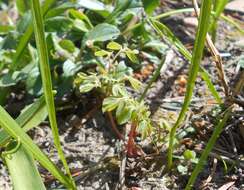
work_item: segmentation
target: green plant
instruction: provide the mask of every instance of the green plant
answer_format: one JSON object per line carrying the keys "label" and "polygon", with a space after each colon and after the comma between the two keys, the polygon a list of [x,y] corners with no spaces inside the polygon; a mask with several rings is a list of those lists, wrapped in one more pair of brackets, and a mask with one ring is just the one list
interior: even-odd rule
{"label": "green plant", "polygon": [[67,187],[71,187],[71,183],[69,179],[57,168],[43,152],[39,149],[37,145],[35,145],[31,138],[26,134],[23,130],[0,105],[0,117],[2,118],[0,121],[0,126],[12,137],[17,141],[18,141],[23,145],[25,149],[31,153],[37,161],[47,169],[61,182]]}
{"label": "green plant", "polygon": [[[6,148],[5,152],[2,153],[2,157],[3,157],[9,170],[12,180],[14,189],[18,190],[19,189],[31,189],[42,190],[46,189],[43,183],[40,175],[38,171],[31,153],[27,152],[19,142],[13,141],[11,142],[10,142]],[[25,171],[25,175],[23,175],[22,171]]]}
{"label": "green plant", "polygon": [[126,89],[126,82],[128,81],[134,90],[139,90],[142,84],[137,80],[131,76],[132,72],[132,69],[128,67],[122,62],[117,63],[117,59],[121,54],[125,54],[129,58],[131,62],[135,63],[137,62],[136,51],[132,50],[117,43],[112,41],[113,42],[108,43],[107,48],[109,50],[100,50],[95,52],[95,55],[103,57],[107,60],[104,64],[104,67],[98,66],[98,74],[94,73],[78,73],[77,77],[75,81],[75,86],[79,89],[81,93],[86,93],[94,89],[101,94],[103,100],[102,107],[103,112],[109,112],[114,111],[118,124],[123,125],[121,124],[131,123],[131,130],[127,146],[128,147],[127,151],[128,155],[132,156],[136,154],[136,151],[134,143],[135,131],[139,131],[142,135],[143,138],[145,138],[149,135],[152,130],[151,122],[150,117],[150,113],[148,108],[142,100],[138,101],[129,94]]}
{"label": "green plant", "polygon": [[[44,120],[46,119],[47,115],[46,105],[45,104],[44,97],[41,97],[41,98],[37,100],[32,104],[23,109],[21,113],[16,119],[15,121],[18,123],[20,127],[22,127],[25,132],[38,125]],[[1,130],[0,133],[0,147],[2,147],[8,143],[11,138],[7,132],[3,130]]]}
{"label": "green plant", "polygon": [[[179,159],[178,171],[184,175],[190,171],[193,165],[197,164],[187,188],[193,184],[217,137],[225,123],[219,124],[213,134],[199,162],[194,151],[186,150],[182,156],[173,155],[176,145],[181,147],[180,140],[187,134],[193,134],[192,127],[177,131],[184,119],[190,105],[194,106],[195,102],[192,98],[196,78],[198,74],[204,81],[215,100],[214,102],[221,106],[226,97],[221,97],[213,82],[213,77],[200,65],[207,31],[211,32],[213,40],[215,39],[218,20],[223,19],[243,33],[243,29],[231,18],[223,15],[223,11],[227,1],[216,0],[212,2],[208,0],[202,0],[201,15],[193,52],[189,51],[164,22],[165,18],[178,14],[195,12],[193,8],[185,8],[174,10],[157,15],[155,10],[160,4],[160,0],[120,0],[116,1],[110,0],[63,0],[57,1],[51,0],[39,1],[16,0],[18,19],[17,21],[7,16],[6,21],[0,21],[0,105],[1,128],[0,135],[0,147],[6,150],[11,149],[6,156],[7,163],[15,188],[24,188],[18,175],[23,169],[18,163],[22,158],[30,161],[28,165],[28,172],[36,174],[33,180],[39,183],[40,188],[44,188],[32,157],[37,161],[68,189],[76,189],[66,160],[61,148],[56,117],[56,110],[72,109],[73,105],[86,108],[81,101],[76,101],[77,96],[76,89],[83,93],[82,98],[95,98],[98,103],[97,107],[109,116],[113,128],[121,141],[126,139],[117,128],[116,124],[130,128],[128,141],[126,147],[128,156],[140,156],[145,153],[135,144],[135,139],[140,133],[141,140],[148,138],[153,145],[153,149],[160,153],[163,146],[168,148],[168,170],[173,165],[173,158]],[[189,62],[191,62],[183,106],[179,107],[181,100],[177,104],[176,109],[181,109],[178,119],[173,116],[166,117],[162,114],[155,120],[151,118],[150,108],[145,98],[153,84],[159,77],[161,69],[164,64],[166,52],[172,46]],[[50,161],[34,143],[26,133],[46,119],[48,114],[54,141],[60,159],[63,164],[66,175]],[[15,121],[6,111],[3,107],[7,101],[7,97],[13,89],[23,88],[28,98],[33,98],[33,103],[24,109]],[[233,96],[239,94],[242,88],[243,80],[239,80],[235,87]],[[15,1],[0,1],[0,9],[12,6]],[[17,159],[16,163],[10,160],[11,155]],[[13,167],[18,168],[17,176],[13,171]],[[142,73],[147,66],[150,70]],[[211,13],[211,2],[214,6]],[[174,100],[168,104],[174,105]],[[169,126],[176,121],[172,128]],[[222,118],[226,120],[226,114]],[[56,92],[54,97],[53,88]],[[59,101],[54,103],[55,98]]]}

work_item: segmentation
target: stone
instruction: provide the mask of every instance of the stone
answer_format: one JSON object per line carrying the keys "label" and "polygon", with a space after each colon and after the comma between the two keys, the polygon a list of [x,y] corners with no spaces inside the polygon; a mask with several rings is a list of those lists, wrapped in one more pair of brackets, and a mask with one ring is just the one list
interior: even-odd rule
{"label": "stone", "polygon": [[233,1],[232,1],[226,5],[225,9],[230,11],[239,12],[243,14],[244,14],[244,0],[235,0]]}

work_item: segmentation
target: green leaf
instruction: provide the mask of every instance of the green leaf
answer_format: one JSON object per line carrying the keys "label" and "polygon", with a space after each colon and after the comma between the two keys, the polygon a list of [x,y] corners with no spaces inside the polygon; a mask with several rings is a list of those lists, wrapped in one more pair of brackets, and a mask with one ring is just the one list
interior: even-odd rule
{"label": "green leaf", "polygon": [[87,35],[87,37],[86,41],[101,42],[102,42],[115,39],[120,35],[120,31],[119,30],[116,26],[105,23],[104,23],[96,25]]}
{"label": "green leaf", "polygon": [[19,71],[16,71],[12,73],[8,73],[1,78],[0,79],[0,87],[8,87],[16,85],[18,81],[19,82],[21,80],[25,79],[27,77],[26,74]]}
{"label": "green leaf", "polygon": [[69,12],[70,15],[74,18],[84,21],[88,24],[90,30],[91,29],[93,28],[93,26],[90,20],[84,13],[77,10],[71,9]]}
{"label": "green leaf", "polygon": [[130,108],[126,106],[125,102],[121,101],[121,103],[120,101],[116,111],[116,117],[118,124],[120,124],[121,125],[126,123],[131,119],[132,111],[133,110],[129,109]]}
{"label": "green leaf", "polygon": [[125,88],[122,84],[114,84],[112,87],[112,92],[113,96],[126,96],[127,94],[127,92]]}
{"label": "green leaf", "polygon": [[192,55],[191,54],[185,47],[181,42],[167,26],[160,22],[156,20],[152,19],[150,19],[150,22],[157,33],[163,37],[166,37],[170,42],[176,46],[176,47],[180,52],[182,54],[188,59],[186,60],[191,60]]}
{"label": "green leaf", "polygon": [[[17,117],[16,122],[20,125],[18,126],[22,127],[25,132],[38,125],[43,121],[44,121],[47,116],[47,111],[44,98],[45,97],[41,97],[41,98],[37,100],[32,104],[28,106],[20,112],[22,113]],[[0,147],[1,147],[7,143],[10,138],[9,134],[6,131],[2,130],[0,132]]]}
{"label": "green leaf", "polygon": [[55,17],[66,13],[64,12],[70,9],[75,8],[77,7],[75,3],[67,2],[65,2],[60,5],[49,10],[45,16],[46,20],[48,18]]}
{"label": "green leaf", "polygon": [[30,8],[30,4],[29,0],[16,0],[16,5],[19,13],[22,15],[27,12]]}
{"label": "green leaf", "polygon": [[86,33],[89,32],[89,29],[84,21],[77,19],[75,19],[73,23],[74,28]]}
{"label": "green leaf", "polygon": [[109,112],[113,110],[117,107],[118,107],[119,103],[120,103],[120,99],[119,98],[111,97],[107,97],[109,98],[105,98],[103,102],[102,109],[103,112]]}
{"label": "green leaf", "polygon": [[95,52],[95,56],[101,57],[110,55],[111,53],[105,50],[100,50]]}
{"label": "green leaf", "polygon": [[[13,61],[10,67],[11,70],[15,70],[17,68],[18,64],[18,63],[20,59],[23,55],[23,53],[32,35],[33,31],[33,27],[31,23],[31,20],[29,20],[26,28],[24,33],[20,39],[18,45],[16,49],[16,52],[14,56]],[[51,7],[56,1],[57,0],[45,0],[43,5],[42,8],[42,13],[44,17],[48,11]]]}
{"label": "green leaf", "polygon": [[[14,141],[13,141],[6,147],[6,151],[3,152],[2,155],[3,156],[10,174],[11,180],[13,184],[13,189],[18,190],[28,189],[31,190],[44,190],[46,189],[43,183],[40,175],[37,168],[34,160],[32,154],[25,149],[22,145]],[[23,172],[24,170],[24,174],[23,176]]]}
{"label": "green leaf", "polygon": [[50,160],[39,148],[36,144],[34,144],[32,140],[18,124],[11,117],[3,108],[4,107],[0,106],[0,118],[1,118],[0,122],[0,126],[11,136],[17,141],[18,141],[23,145],[25,149],[32,153],[35,159],[40,162],[41,165],[51,172],[51,174],[55,177],[68,188],[72,186],[69,179],[53,164]]}
{"label": "green leaf", "polygon": [[57,17],[53,17],[46,19],[45,24],[45,28],[47,32],[66,32],[70,30],[71,29],[73,25],[73,21],[70,19],[64,16],[55,16]]}
{"label": "green leaf", "polygon": [[138,59],[136,55],[137,52],[136,52],[132,50],[128,49],[126,50],[125,51],[125,52],[127,56],[130,60],[131,61],[134,63],[138,63]]}
{"label": "green leaf", "polygon": [[75,53],[74,52],[76,48],[76,47],[72,41],[70,40],[64,39],[60,41],[59,44],[61,47],[71,53]]}
{"label": "green leaf", "polygon": [[114,9],[112,13],[108,15],[105,21],[107,23],[111,23],[127,10],[135,1],[129,0],[117,0],[116,3],[115,9]]}
{"label": "green leaf", "polygon": [[95,84],[81,84],[79,87],[79,91],[82,93],[86,93],[90,91],[97,86],[93,85]]}
{"label": "green leaf", "polygon": [[65,61],[63,65],[63,76],[66,77],[73,77],[80,68],[81,70],[81,65],[76,64],[72,61],[68,59],[68,60]]}
{"label": "green leaf", "polygon": [[118,50],[122,49],[122,46],[116,42],[112,41],[111,43],[110,41],[107,45],[107,49],[114,50]]}
{"label": "green leaf", "polygon": [[208,87],[208,88],[212,94],[218,104],[221,104],[222,102],[222,100],[218,92],[212,82],[207,71],[203,68],[200,68],[199,72],[201,77],[205,82]]}
{"label": "green leaf", "polygon": [[144,9],[145,10],[147,14],[151,15],[155,9],[159,6],[160,1],[158,0],[142,0]]}
{"label": "green leaf", "polygon": [[217,30],[218,20],[220,16],[223,12],[227,3],[230,1],[228,0],[215,0],[213,3],[213,10],[215,13],[212,21],[209,28],[210,28],[210,34],[211,32],[213,42],[217,41],[216,40]]}
{"label": "green leaf", "polygon": [[142,135],[142,139],[145,139],[149,134],[151,130],[151,124],[146,121],[147,120],[143,120],[139,122],[138,129],[137,129],[140,133]]}
{"label": "green leaf", "polygon": [[0,25],[0,33],[1,35],[6,34],[7,34],[11,31],[14,30],[15,27],[14,26],[6,25]]}
{"label": "green leaf", "polygon": [[127,78],[132,86],[135,90],[140,90],[141,86],[142,88],[142,83],[138,80],[134,78],[131,76],[127,76]]}

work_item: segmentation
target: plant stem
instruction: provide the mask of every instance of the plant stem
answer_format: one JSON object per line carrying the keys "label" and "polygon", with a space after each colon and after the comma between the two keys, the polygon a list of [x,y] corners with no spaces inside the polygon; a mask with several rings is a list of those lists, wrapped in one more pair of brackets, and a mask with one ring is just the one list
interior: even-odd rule
{"label": "plant stem", "polygon": [[33,18],[33,22],[34,30],[36,41],[36,45],[38,50],[39,58],[43,89],[46,103],[50,122],[51,127],[54,140],[54,143],[57,149],[60,158],[66,171],[66,172],[70,179],[73,184],[73,186],[69,188],[77,189],[76,188],[73,180],[66,160],[63,152],[62,149],[59,137],[58,129],[57,125],[55,107],[54,103],[54,99],[52,91],[52,85],[51,74],[49,66],[49,61],[45,36],[44,28],[43,17],[41,13],[40,1],[38,0],[32,0],[31,3],[31,9]]}

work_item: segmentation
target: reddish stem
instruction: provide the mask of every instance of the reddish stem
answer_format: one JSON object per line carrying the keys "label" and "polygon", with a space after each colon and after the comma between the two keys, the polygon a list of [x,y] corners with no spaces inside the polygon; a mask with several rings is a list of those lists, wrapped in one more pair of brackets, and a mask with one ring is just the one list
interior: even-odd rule
{"label": "reddish stem", "polygon": [[111,125],[112,130],[113,130],[120,140],[125,140],[123,136],[117,128],[116,124],[114,120],[111,112],[107,112],[107,114],[109,118]]}

